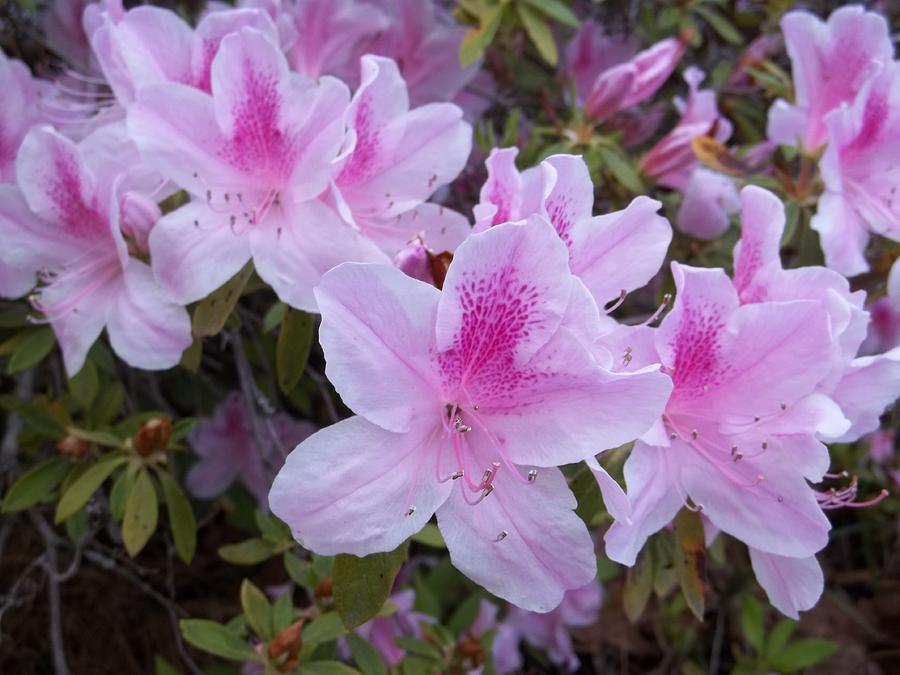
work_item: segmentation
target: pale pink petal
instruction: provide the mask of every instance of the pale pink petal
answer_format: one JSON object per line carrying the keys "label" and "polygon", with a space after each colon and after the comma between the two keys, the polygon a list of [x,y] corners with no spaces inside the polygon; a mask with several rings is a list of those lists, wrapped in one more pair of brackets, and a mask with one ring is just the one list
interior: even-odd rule
{"label": "pale pink petal", "polygon": [[109,206],[99,199],[95,177],[85,164],[76,145],[51,128],[46,126],[33,128],[22,142],[17,161],[17,179],[28,206],[34,213],[53,223],[67,235],[94,242],[107,240],[110,234],[107,216]]}
{"label": "pale pink petal", "polygon": [[318,311],[313,290],[325,273],[338,264],[346,261],[389,263],[389,258],[353,228],[342,221],[330,207],[317,199],[293,204],[283,204],[280,216],[274,213],[262,227],[250,227],[249,236],[255,265],[260,277],[270,285],[284,302],[303,311]]}
{"label": "pale pink petal", "polygon": [[606,553],[613,560],[629,566],[633,565],[647,538],[669,523],[684,504],[685,497],[680,495],[674,482],[676,478],[666,460],[666,453],[670,452],[670,448],[657,448],[637,441],[624,467],[628,495],[631,505],[629,521],[616,520],[605,535]]}
{"label": "pale pink petal", "polygon": [[684,54],[686,46],[683,42],[674,38],[668,38],[657,43],[636,55],[630,62],[637,67],[637,76],[630,92],[621,105],[621,109],[629,108],[651,97],[664,83],[675,69]]}
{"label": "pale pink petal", "polygon": [[193,31],[175,12],[157,7],[141,6],[127,12],[122,20],[118,22],[107,19],[91,38],[101,69],[119,101],[126,106],[132,103],[138,90],[148,85],[163,82],[191,83],[191,52],[194,39]]}
{"label": "pale pink petal", "polygon": [[[574,513],[576,502],[561,472],[553,468],[542,470],[534,483],[522,484],[503,471],[497,473],[494,491],[474,508],[465,502],[460,491],[467,489],[463,481],[455,481],[455,491],[438,511],[438,524],[447,543],[453,565],[495,595],[530,611],[546,612],[558,606],[566,590],[583,586],[596,575],[596,565],[593,543],[583,522]],[[506,535],[497,541],[503,531]]]}
{"label": "pale pink petal", "polygon": [[372,240],[385,252],[394,253],[400,250],[409,242],[417,240],[424,244],[428,249],[436,253],[447,251],[452,252],[472,233],[472,227],[467,218],[456,211],[433,203],[424,203],[400,215],[381,221],[369,220],[359,223],[366,238]]}
{"label": "pale pink petal", "polygon": [[605,36],[603,27],[591,19],[582,20],[580,29],[568,44],[565,50],[565,71],[574,81],[578,104],[583,104],[598,74],[630,58],[637,50],[636,40],[620,35]]}
{"label": "pale pink petal", "polygon": [[771,604],[784,614],[795,620],[799,620],[799,612],[811,609],[817,603],[824,589],[824,575],[815,555],[803,558],[785,557],[763,552],[750,547],[749,549],[752,566],[758,582],[766,592]]}
{"label": "pale pink petal", "polygon": [[495,670],[502,675],[521,671],[522,659],[519,648],[521,636],[516,628],[506,623],[502,623],[497,628],[493,642],[491,656]]}
{"label": "pale pink petal", "polygon": [[780,145],[797,146],[802,145],[806,130],[807,117],[803,109],[792,105],[782,99],[777,99],[769,109],[766,130],[766,135],[769,140]]}
{"label": "pale pink petal", "polygon": [[880,415],[900,397],[900,348],[896,348],[884,354],[858,358],[853,361],[831,395],[843,412],[852,421],[852,426],[844,433],[830,439],[836,442],[851,442],[878,428]]}
{"label": "pale pink petal", "polygon": [[895,261],[891,268],[887,281],[887,296],[895,310],[900,311],[900,262]]}
{"label": "pale pink petal", "polygon": [[574,228],[578,223],[591,217],[594,198],[594,188],[587,165],[579,155],[552,155],[541,163],[542,168],[549,174],[544,182],[553,186],[543,201],[545,214],[561,238],[571,247]]}
{"label": "pale pink petal", "polygon": [[818,231],[827,266],[847,276],[854,276],[868,270],[869,266],[865,256],[865,250],[869,240],[868,228],[844,196],[836,193],[826,192],[819,199],[817,210],[811,221],[811,228]]}
{"label": "pale pink petal", "polygon": [[115,298],[108,309],[107,325],[111,346],[118,356],[131,366],[152,370],[165,369],[177,365],[183,352],[192,342],[190,317],[184,307],[175,303],[158,285],[148,265],[133,258],[124,271],[123,281]]}
{"label": "pale pink petal", "polygon": [[698,167],[691,172],[684,194],[684,198],[678,212],[677,221],[680,230],[699,239],[710,240],[718,237],[726,232],[730,224],[730,215],[738,211],[739,205],[737,189],[732,178],[722,174]]}
{"label": "pale pink petal", "polygon": [[596,460],[593,456],[585,461],[596,479],[602,494],[604,503],[608,512],[615,520],[627,523],[630,522],[631,505],[627,496],[622,488]]}
{"label": "pale pink petal", "polygon": [[638,75],[638,67],[630,62],[626,62],[615,66],[601,73],[592,84],[590,91],[585,101],[585,114],[593,119],[601,121],[622,110],[627,107],[625,103],[635,85]]}
{"label": "pale pink petal", "polygon": [[211,499],[223,493],[238,477],[238,473],[241,467],[237,464],[230,463],[222,457],[203,458],[194,464],[188,472],[185,479],[185,486],[192,495],[199,499]]}
{"label": "pale pink petal", "polygon": [[767,299],[771,268],[781,269],[780,247],[785,221],[784,207],[780,200],[769,191],[755,186],[747,186],[741,192],[741,238],[734,250],[734,282],[743,303]]}
{"label": "pale pink petal", "polygon": [[[636,197],[625,209],[578,222],[571,231],[570,260],[572,272],[583,281],[599,304],[605,304],[619,296],[622,291],[630,292],[647,284],[658,271],[665,257],[672,234],[668,221],[657,213],[661,205],[658,201],[643,197]],[[622,260],[629,260],[627,265],[620,264]]]}
{"label": "pale pink petal", "polygon": [[303,546],[322,555],[349,553],[359,556],[392,550],[425,525],[438,507],[446,500],[455,483],[451,481],[441,484],[432,478],[436,471],[435,435],[440,431],[440,426],[421,426],[408,433],[400,434],[389,432],[358,416],[339,422],[318,432],[301,443],[288,457],[272,486],[268,502],[273,513],[289,525],[295,537]]}
{"label": "pale pink petal", "polygon": [[170,292],[175,300],[184,304],[201,299],[218,288],[238,272],[251,258],[249,238],[233,229],[226,214],[218,213],[205,203],[194,201],[168,214],[157,222],[150,234],[149,241],[153,271],[160,284]]}
{"label": "pale pink petal", "polygon": [[683,487],[691,499],[718,528],[753,547],[781,555],[808,557],[827,544],[830,525],[805,479],[795,471],[789,437],[778,438],[782,445],[753,457],[748,454],[740,461],[731,461],[724,447],[716,458],[709,449],[702,452],[676,441],[668,451],[679,450],[678,456],[672,458],[672,466],[678,466]]}
{"label": "pale pink petal", "polygon": [[440,294],[434,287],[409,278],[398,270],[382,265],[343,264],[325,275],[315,292],[323,318],[320,330],[320,339],[326,358],[326,372],[347,405],[371,421],[389,430],[403,432],[411,428],[417,419],[430,418],[436,420],[444,413],[437,392],[432,358],[435,319]]}
{"label": "pale pink petal", "polygon": [[196,89],[178,84],[164,83],[141,88],[134,103],[128,110],[128,131],[145,161],[175,183],[201,198],[209,201],[214,197],[221,201],[221,194],[208,195],[207,191],[214,187],[227,186],[237,192],[242,190],[244,183],[242,173],[220,154],[227,141],[218,126],[211,97]]}
{"label": "pale pink petal", "polygon": [[494,148],[485,162],[488,177],[481,189],[479,203],[475,208],[476,229],[515,220],[523,216],[521,205],[523,188],[521,175],[515,166],[515,159],[518,153],[518,148]]}
{"label": "pale pink petal", "polygon": [[190,57],[191,85],[207,92],[211,92],[211,66],[223,38],[245,27],[253,28],[267,37],[274,43],[278,44],[278,30],[269,15],[262,10],[237,8],[228,11],[208,13],[199,23],[195,32]]}

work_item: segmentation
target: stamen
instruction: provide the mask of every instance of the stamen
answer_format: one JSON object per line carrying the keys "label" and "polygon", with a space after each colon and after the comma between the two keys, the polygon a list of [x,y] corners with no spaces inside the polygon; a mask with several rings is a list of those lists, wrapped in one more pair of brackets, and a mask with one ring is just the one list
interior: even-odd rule
{"label": "stamen", "polygon": [[508,533],[506,530],[502,530],[497,536],[495,540],[495,542],[500,542],[507,538],[508,537]]}
{"label": "stamen", "polygon": [[609,307],[604,310],[605,314],[609,315],[619,307],[620,307],[626,298],[628,292],[624,289],[622,289],[619,296],[615,302]]}
{"label": "stamen", "polygon": [[653,324],[663,313],[671,301],[672,297],[671,293],[666,293],[663,297],[661,304],[653,314],[646,320],[638,325],[643,326],[647,326]]}
{"label": "stamen", "polygon": [[406,517],[412,516],[416,511],[416,507],[414,506],[410,506],[406,513]]}
{"label": "stamen", "polygon": [[536,480],[538,473],[537,469],[533,469],[528,472],[527,476],[529,484],[530,483],[534,483]]}

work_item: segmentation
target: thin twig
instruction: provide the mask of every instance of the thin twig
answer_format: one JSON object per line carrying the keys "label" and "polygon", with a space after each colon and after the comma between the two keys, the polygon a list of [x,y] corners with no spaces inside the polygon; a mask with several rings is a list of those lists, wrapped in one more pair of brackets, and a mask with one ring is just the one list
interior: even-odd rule
{"label": "thin twig", "polygon": [[[6,429],[0,444],[0,475],[7,475],[18,465],[18,446],[17,439],[22,427],[22,419],[17,413],[11,412],[7,417]],[[35,370],[30,369],[21,373],[18,379],[14,393],[17,399],[24,401],[28,401],[32,398]]]}
{"label": "thin twig", "polygon": [[69,669],[66,661],[64,639],[62,629],[62,613],[60,593],[60,580],[61,576],[58,571],[57,536],[36,510],[32,509],[29,514],[45,542],[46,550],[43,566],[47,573],[47,586],[50,620],[49,630],[53,665],[55,675],[69,675]]}
{"label": "thin twig", "polygon": [[171,604],[167,606],[167,610],[177,649],[182,660],[190,672],[194,675],[203,675],[203,671],[200,669],[187,650],[180,628],[177,616],[173,608],[177,607],[175,600],[175,583],[174,566],[173,562],[175,554],[175,548],[171,540],[167,534],[166,538],[167,552],[167,568],[166,583],[169,597]]}
{"label": "thin twig", "polygon": [[724,609],[720,607],[716,617],[716,622],[710,658],[709,671],[709,675],[714,675],[719,672],[722,649],[724,641],[725,623],[725,613]]}
{"label": "thin twig", "polygon": [[338,413],[336,406],[327,385],[326,379],[312,367],[307,366],[305,370],[306,373],[318,387],[327,411],[332,423],[336,423],[340,421],[341,417]]}

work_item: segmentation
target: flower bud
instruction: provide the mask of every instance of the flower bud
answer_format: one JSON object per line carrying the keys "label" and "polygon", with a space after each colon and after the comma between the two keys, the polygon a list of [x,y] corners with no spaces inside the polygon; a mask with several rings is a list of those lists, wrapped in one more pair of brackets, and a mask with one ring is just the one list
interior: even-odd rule
{"label": "flower bud", "polygon": [[170,420],[166,417],[157,417],[144,422],[132,439],[133,446],[139,455],[146,457],[158,451],[165,450],[168,446],[169,441],[172,433],[172,425]]}
{"label": "flower bud", "polygon": [[70,434],[57,443],[56,447],[60,454],[73,459],[82,459],[89,453],[91,445],[88,441]]}
{"label": "flower bud", "polygon": [[318,600],[331,598],[333,594],[333,579],[330,577],[324,577],[314,589],[314,597]]}
{"label": "flower bud", "polygon": [[305,620],[301,619],[279,632],[268,644],[268,657],[273,661],[277,661],[283,658],[286,659],[276,667],[279,672],[290,672],[295,668],[299,659],[299,654],[302,647],[302,637],[301,630]]}

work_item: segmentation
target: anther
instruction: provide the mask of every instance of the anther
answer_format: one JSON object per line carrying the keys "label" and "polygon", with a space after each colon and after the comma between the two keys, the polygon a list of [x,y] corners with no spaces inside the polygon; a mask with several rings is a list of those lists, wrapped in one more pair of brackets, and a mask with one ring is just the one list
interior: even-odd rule
{"label": "anther", "polygon": [[694,429],[691,432],[691,436],[693,440],[697,440],[699,438],[699,434],[698,430]]}
{"label": "anther", "polygon": [[508,537],[508,533],[506,530],[502,530],[497,536],[495,539],[495,542],[499,542],[502,541]]}
{"label": "anther", "polygon": [[781,403],[780,406],[781,410],[784,411],[786,410],[788,406],[787,405],[786,403]]}
{"label": "anther", "polygon": [[784,497],[779,495],[777,498],[777,500],[779,503],[783,503],[784,501]]}
{"label": "anther", "polygon": [[412,516],[416,511],[416,507],[411,505],[406,513],[406,517]]}
{"label": "anther", "polygon": [[671,432],[669,436],[671,440],[674,440],[678,438],[678,436],[676,432]]}
{"label": "anther", "polygon": [[538,473],[536,469],[533,469],[528,471],[527,478],[529,483],[533,483],[536,481],[537,475]]}
{"label": "anther", "polygon": [[456,480],[463,477],[464,476],[464,472],[463,470],[459,470],[450,475],[451,480]]}
{"label": "anther", "polygon": [[763,440],[761,444],[762,449],[764,450],[768,448],[768,444],[767,440]]}
{"label": "anther", "polygon": [[480,406],[476,404],[477,405],[473,405],[473,409],[474,411],[478,411],[480,410]]}
{"label": "anther", "polygon": [[207,202],[211,202],[212,198],[212,191],[208,189],[206,192],[206,198]]}
{"label": "anther", "polygon": [[759,416],[754,416],[754,423],[759,423],[757,422],[761,421],[761,417]]}

